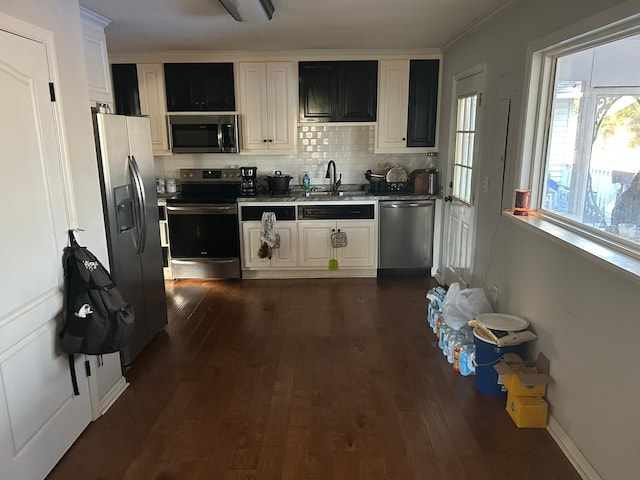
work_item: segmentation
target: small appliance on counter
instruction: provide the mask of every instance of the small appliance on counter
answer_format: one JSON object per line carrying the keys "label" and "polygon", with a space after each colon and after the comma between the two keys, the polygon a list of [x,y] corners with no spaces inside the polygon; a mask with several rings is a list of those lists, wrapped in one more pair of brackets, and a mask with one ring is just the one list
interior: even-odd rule
{"label": "small appliance on counter", "polygon": [[257,192],[257,167],[240,167],[241,182],[240,189],[240,196],[255,196]]}
{"label": "small appliance on counter", "polygon": [[269,193],[277,195],[280,194],[288,194],[290,191],[290,180],[293,178],[289,175],[285,174],[278,170],[274,172],[274,175],[270,175],[266,176],[266,179],[268,186]]}

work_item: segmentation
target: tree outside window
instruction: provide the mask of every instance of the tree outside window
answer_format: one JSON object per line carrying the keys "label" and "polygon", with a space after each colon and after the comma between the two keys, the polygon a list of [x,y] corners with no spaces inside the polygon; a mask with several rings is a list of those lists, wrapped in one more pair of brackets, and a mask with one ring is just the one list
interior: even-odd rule
{"label": "tree outside window", "polygon": [[640,69],[634,59],[640,46],[640,35],[558,57],[556,61],[553,101],[550,118],[543,187],[540,205],[541,209],[592,229],[618,236],[626,242],[640,243]]}

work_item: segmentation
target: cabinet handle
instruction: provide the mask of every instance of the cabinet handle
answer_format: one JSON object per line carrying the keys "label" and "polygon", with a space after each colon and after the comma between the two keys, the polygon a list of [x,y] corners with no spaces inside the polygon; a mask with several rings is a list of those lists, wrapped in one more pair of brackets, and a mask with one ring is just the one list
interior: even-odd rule
{"label": "cabinet handle", "polygon": [[446,196],[444,198],[445,203],[446,202],[451,202],[453,201],[453,197],[450,195]]}
{"label": "cabinet handle", "polygon": [[267,139],[263,139],[263,142],[266,143],[267,141]]}
{"label": "cabinet handle", "polygon": [[406,141],[406,138],[404,137],[403,136],[402,141]]}
{"label": "cabinet handle", "polygon": [[273,142],[273,140],[271,139],[269,139],[269,143]]}

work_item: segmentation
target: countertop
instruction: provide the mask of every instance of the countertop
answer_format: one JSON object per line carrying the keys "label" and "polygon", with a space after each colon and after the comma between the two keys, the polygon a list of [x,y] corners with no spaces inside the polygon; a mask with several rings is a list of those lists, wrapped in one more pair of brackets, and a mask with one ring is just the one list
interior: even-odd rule
{"label": "countertop", "polygon": [[306,193],[302,189],[292,188],[290,192],[286,194],[259,194],[255,196],[245,197],[238,198],[238,202],[310,202],[329,201],[333,202],[346,201],[370,201],[429,200],[442,199],[441,195],[388,194],[383,195],[377,194],[375,195],[366,190],[363,190],[361,185],[344,185],[339,190],[339,194],[331,194],[325,190],[313,190]]}

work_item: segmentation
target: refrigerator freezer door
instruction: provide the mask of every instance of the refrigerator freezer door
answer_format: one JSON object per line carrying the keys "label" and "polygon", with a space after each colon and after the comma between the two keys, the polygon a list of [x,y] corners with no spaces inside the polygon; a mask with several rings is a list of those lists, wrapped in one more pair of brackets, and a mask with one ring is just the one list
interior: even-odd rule
{"label": "refrigerator freezer door", "polygon": [[127,117],[130,152],[139,172],[143,190],[144,206],[145,229],[140,262],[144,288],[147,339],[142,348],[159,332],[167,325],[167,311],[164,285],[163,264],[159,225],[155,179],[155,173],[149,119],[145,117]]}

